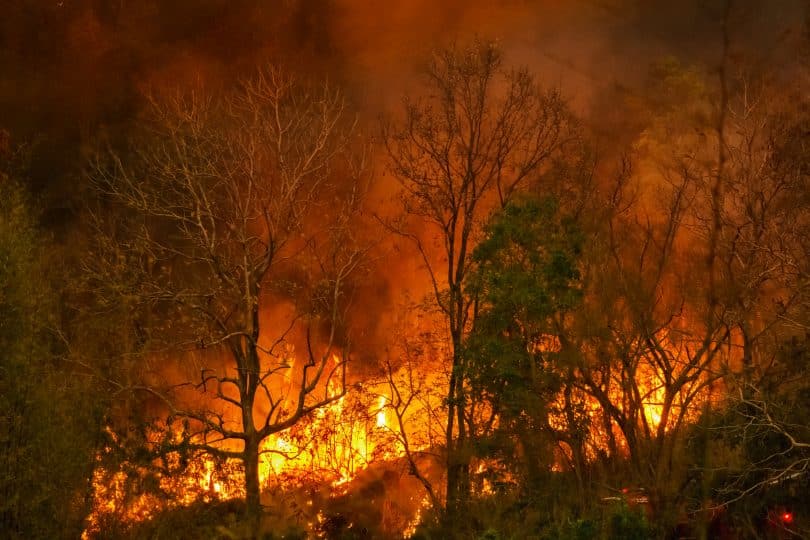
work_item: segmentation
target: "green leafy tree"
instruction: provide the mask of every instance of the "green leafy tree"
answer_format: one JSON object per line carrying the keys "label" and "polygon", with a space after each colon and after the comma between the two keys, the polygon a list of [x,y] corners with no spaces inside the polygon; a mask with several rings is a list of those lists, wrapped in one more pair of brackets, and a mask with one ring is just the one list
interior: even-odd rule
{"label": "green leafy tree", "polygon": [[390,228],[414,244],[432,285],[430,303],[441,319],[449,362],[445,432],[447,465],[445,518],[453,531],[462,525],[458,519],[470,493],[470,442],[474,429],[465,387],[467,370],[462,344],[473,323],[475,298],[465,293],[464,286],[472,268],[470,258],[488,218],[517,194],[539,181],[561,151],[577,139],[579,133],[565,103],[557,91],[543,90],[527,69],[507,69],[497,45],[479,40],[469,46],[451,48],[435,52],[425,71],[425,97],[405,100],[403,121],[385,128],[384,137],[390,168],[401,187],[403,217]]}
{"label": "green leafy tree", "polygon": [[472,254],[475,269],[466,285],[468,294],[477,299],[475,324],[465,343],[471,401],[485,420],[480,421],[479,445],[482,457],[496,457],[517,476],[523,487],[534,486],[553,463],[550,446],[557,436],[550,423],[556,398],[563,386],[564,360],[558,337],[566,316],[582,299],[577,263],[582,237],[573,223],[562,216],[555,199],[521,198],[507,205],[485,228],[485,237]]}
{"label": "green leafy tree", "polygon": [[7,166],[13,156],[7,154],[0,168],[0,447],[0,528],[5,538],[75,538],[80,535],[87,510],[86,497],[95,448],[98,405],[89,380],[74,371],[66,360],[66,352],[52,332],[57,293],[52,275],[63,267],[48,264],[48,254],[54,251],[37,226],[37,216],[24,189],[12,176],[17,176],[16,166]]}

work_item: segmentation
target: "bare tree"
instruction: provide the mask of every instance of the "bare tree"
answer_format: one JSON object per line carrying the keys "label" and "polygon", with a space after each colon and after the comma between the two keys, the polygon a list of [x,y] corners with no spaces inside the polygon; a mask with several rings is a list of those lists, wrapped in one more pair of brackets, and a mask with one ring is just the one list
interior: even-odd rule
{"label": "bare tree", "polygon": [[445,49],[434,54],[425,71],[425,98],[404,101],[404,116],[400,124],[385,126],[384,137],[391,170],[402,187],[403,220],[389,225],[393,230],[413,242],[424,263],[432,285],[433,301],[446,325],[450,362],[447,395],[446,439],[447,463],[446,516],[451,526],[469,493],[469,418],[465,392],[465,364],[460,350],[474,314],[475,299],[465,294],[463,285],[470,269],[469,256],[480,236],[481,228],[493,210],[505,205],[515,193],[538,180],[555,153],[575,136],[565,103],[555,91],[542,91],[527,70],[505,70],[499,49],[491,43],[478,41],[467,47]]}
{"label": "bare tree", "polygon": [[[145,372],[156,352],[196,351],[196,366],[186,369],[185,377],[171,388],[154,376],[123,386],[122,390],[144,391],[156,397],[169,412],[168,422],[182,427],[182,448],[244,463],[247,512],[257,517],[260,510],[259,466],[263,440],[345,395],[348,345],[344,326],[351,278],[362,263],[364,250],[355,237],[354,227],[365,190],[362,160],[357,159],[353,121],[341,94],[327,85],[309,84],[269,66],[227,92],[199,90],[153,97],[140,136],[130,141],[130,152],[108,151],[90,171],[103,202],[125,219],[97,214],[99,247],[86,264],[104,306],[125,300],[140,314],[139,329],[146,353]],[[293,336],[298,336],[299,347],[292,352]]]}
{"label": "bare tree", "polygon": [[732,412],[718,429],[726,436],[730,447],[741,454],[742,463],[717,463],[712,469],[726,473],[732,478],[718,490],[723,503],[757,504],[757,498],[749,496],[770,489],[784,491],[783,484],[808,478],[808,434],[804,420],[807,409],[807,374],[808,286],[808,186],[807,111],[794,96],[799,87],[773,87],[748,77],[735,81],[740,91],[729,102],[728,121],[731,133],[727,145],[727,190],[719,222],[718,275],[723,285],[716,299],[727,315],[724,320],[736,335],[739,363],[729,367],[724,380],[729,395],[725,404]]}
{"label": "bare tree", "polygon": [[[566,340],[581,356],[575,379],[580,390],[600,404],[601,435],[607,442],[611,455],[627,455],[638,481],[650,489],[655,507],[665,510],[683,502],[683,486],[693,476],[677,458],[689,435],[691,423],[714,408],[722,391],[755,388],[777,360],[780,343],[803,328],[806,289],[803,229],[806,220],[806,181],[802,178],[796,144],[795,111],[775,115],[775,98],[768,99],[747,79],[725,81],[716,106],[701,74],[681,70],[681,75],[695,91],[680,98],[681,109],[663,107],[644,134],[637,161],[641,174],[625,170],[609,195],[605,211],[599,215],[605,225],[586,248],[586,283],[590,292],[579,321],[570,329]],[[709,487],[705,486],[701,504],[707,504]],[[651,191],[645,177],[656,179]],[[667,80],[674,94],[678,87]]]}
{"label": "bare tree", "polygon": [[407,464],[409,474],[416,478],[425,490],[428,500],[433,508],[441,508],[440,496],[434,485],[436,479],[431,477],[425,464],[436,464],[440,469],[443,457],[436,450],[443,436],[441,428],[444,424],[441,405],[443,394],[441,388],[446,381],[439,365],[442,344],[430,344],[424,335],[414,338],[406,335],[397,336],[396,350],[387,354],[383,368],[382,398],[383,402],[381,413],[393,418],[392,426],[385,425],[394,447],[402,454]]}

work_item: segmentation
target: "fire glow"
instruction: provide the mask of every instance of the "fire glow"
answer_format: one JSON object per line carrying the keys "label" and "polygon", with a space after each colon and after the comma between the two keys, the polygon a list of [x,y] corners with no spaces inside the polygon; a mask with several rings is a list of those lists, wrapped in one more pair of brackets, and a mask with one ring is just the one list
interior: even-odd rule
{"label": "fire glow", "polygon": [[[309,482],[328,487],[331,496],[345,495],[356,475],[374,463],[389,463],[394,468],[403,469],[393,464],[406,456],[398,430],[405,429],[412,443],[411,451],[427,449],[425,440],[415,438],[417,432],[431,429],[427,409],[409,411],[404,417],[402,427],[395,422],[394,399],[390,385],[378,383],[354,390],[333,403],[316,411],[292,430],[274,435],[265,440],[261,448],[259,478],[263,490],[273,487],[284,489]],[[94,511],[88,522],[84,537],[90,539],[106,516],[132,523],[144,521],[169,508],[179,508],[201,501],[208,502],[244,499],[241,465],[234,461],[219,461],[211,455],[200,453],[193,458],[178,476],[160,478],[160,489],[170,495],[171,503],[150,493],[132,493],[128,490],[126,472],[109,472],[100,467],[94,473]],[[654,374],[648,374],[640,385],[644,398],[643,411],[645,420],[654,430],[660,425],[663,391]],[[591,425],[591,439],[595,448],[589,454],[592,459],[596,456],[596,449],[605,450],[606,433],[595,420]],[[429,498],[419,494],[421,502],[404,533],[406,538],[413,533],[425,508],[429,506]],[[495,465],[478,461],[475,474],[485,477]],[[491,481],[485,480],[479,487],[479,495],[492,494]],[[588,414],[595,418],[599,413],[599,405],[591,398]],[[403,368],[390,379],[402,381],[411,376]],[[553,464],[552,471],[566,470],[563,462]],[[169,461],[176,466],[177,456],[169,456]],[[615,395],[614,401],[621,404],[621,396]],[[435,377],[434,383],[441,382],[441,377]],[[431,407],[441,407],[437,401]],[[364,395],[366,402],[359,400]]]}

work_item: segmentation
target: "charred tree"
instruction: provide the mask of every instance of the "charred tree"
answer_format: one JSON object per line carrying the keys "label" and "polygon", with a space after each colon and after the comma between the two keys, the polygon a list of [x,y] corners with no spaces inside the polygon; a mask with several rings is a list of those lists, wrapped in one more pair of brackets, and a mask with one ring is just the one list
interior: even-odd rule
{"label": "charred tree", "polygon": [[[143,367],[151,376],[122,385],[122,391],[147,392],[168,412],[167,428],[182,426],[182,436],[167,446],[239,461],[244,465],[247,512],[256,521],[261,512],[259,468],[263,441],[345,394],[348,345],[344,324],[351,276],[359,269],[365,251],[355,239],[354,226],[365,189],[362,161],[353,141],[354,124],[341,93],[325,85],[300,81],[270,66],[232,88],[217,92],[204,89],[149,97],[151,108],[141,121],[138,134],[129,139],[129,151],[104,151],[90,172],[102,207],[94,217],[99,243],[85,265],[97,288],[100,310],[125,298],[139,315],[144,345]],[[157,353],[196,359],[176,384],[169,385],[153,363]]]}

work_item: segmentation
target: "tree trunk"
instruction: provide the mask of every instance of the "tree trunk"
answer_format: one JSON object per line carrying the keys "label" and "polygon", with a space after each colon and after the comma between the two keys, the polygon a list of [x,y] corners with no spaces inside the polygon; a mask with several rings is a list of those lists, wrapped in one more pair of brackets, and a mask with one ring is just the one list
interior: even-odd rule
{"label": "tree trunk", "polygon": [[[467,448],[466,431],[464,423],[465,404],[463,400],[463,393],[464,377],[460,354],[462,346],[460,332],[456,330],[453,334],[453,366],[450,382],[448,400],[449,404],[448,411],[447,448],[447,483],[445,513],[446,528],[455,534],[460,532],[463,524],[460,519],[463,514],[469,498],[470,486],[469,463],[469,453]],[[455,424],[458,432],[454,437],[453,430]]]}
{"label": "tree trunk", "polygon": [[245,442],[244,452],[243,457],[245,472],[246,508],[246,516],[251,526],[254,535],[258,537],[261,514],[262,510],[260,498],[259,467],[259,444],[257,439],[253,438],[249,438]]}
{"label": "tree trunk", "polygon": [[458,507],[459,471],[457,463],[456,439],[454,437],[454,431],[453,427],[455,420],[456,394],[456,372],[454,365],[450,379],[448,397],[448,412],[446,437],[447,459],[447,468],[446,497],[444,517],[447,530],[454,530]]}

